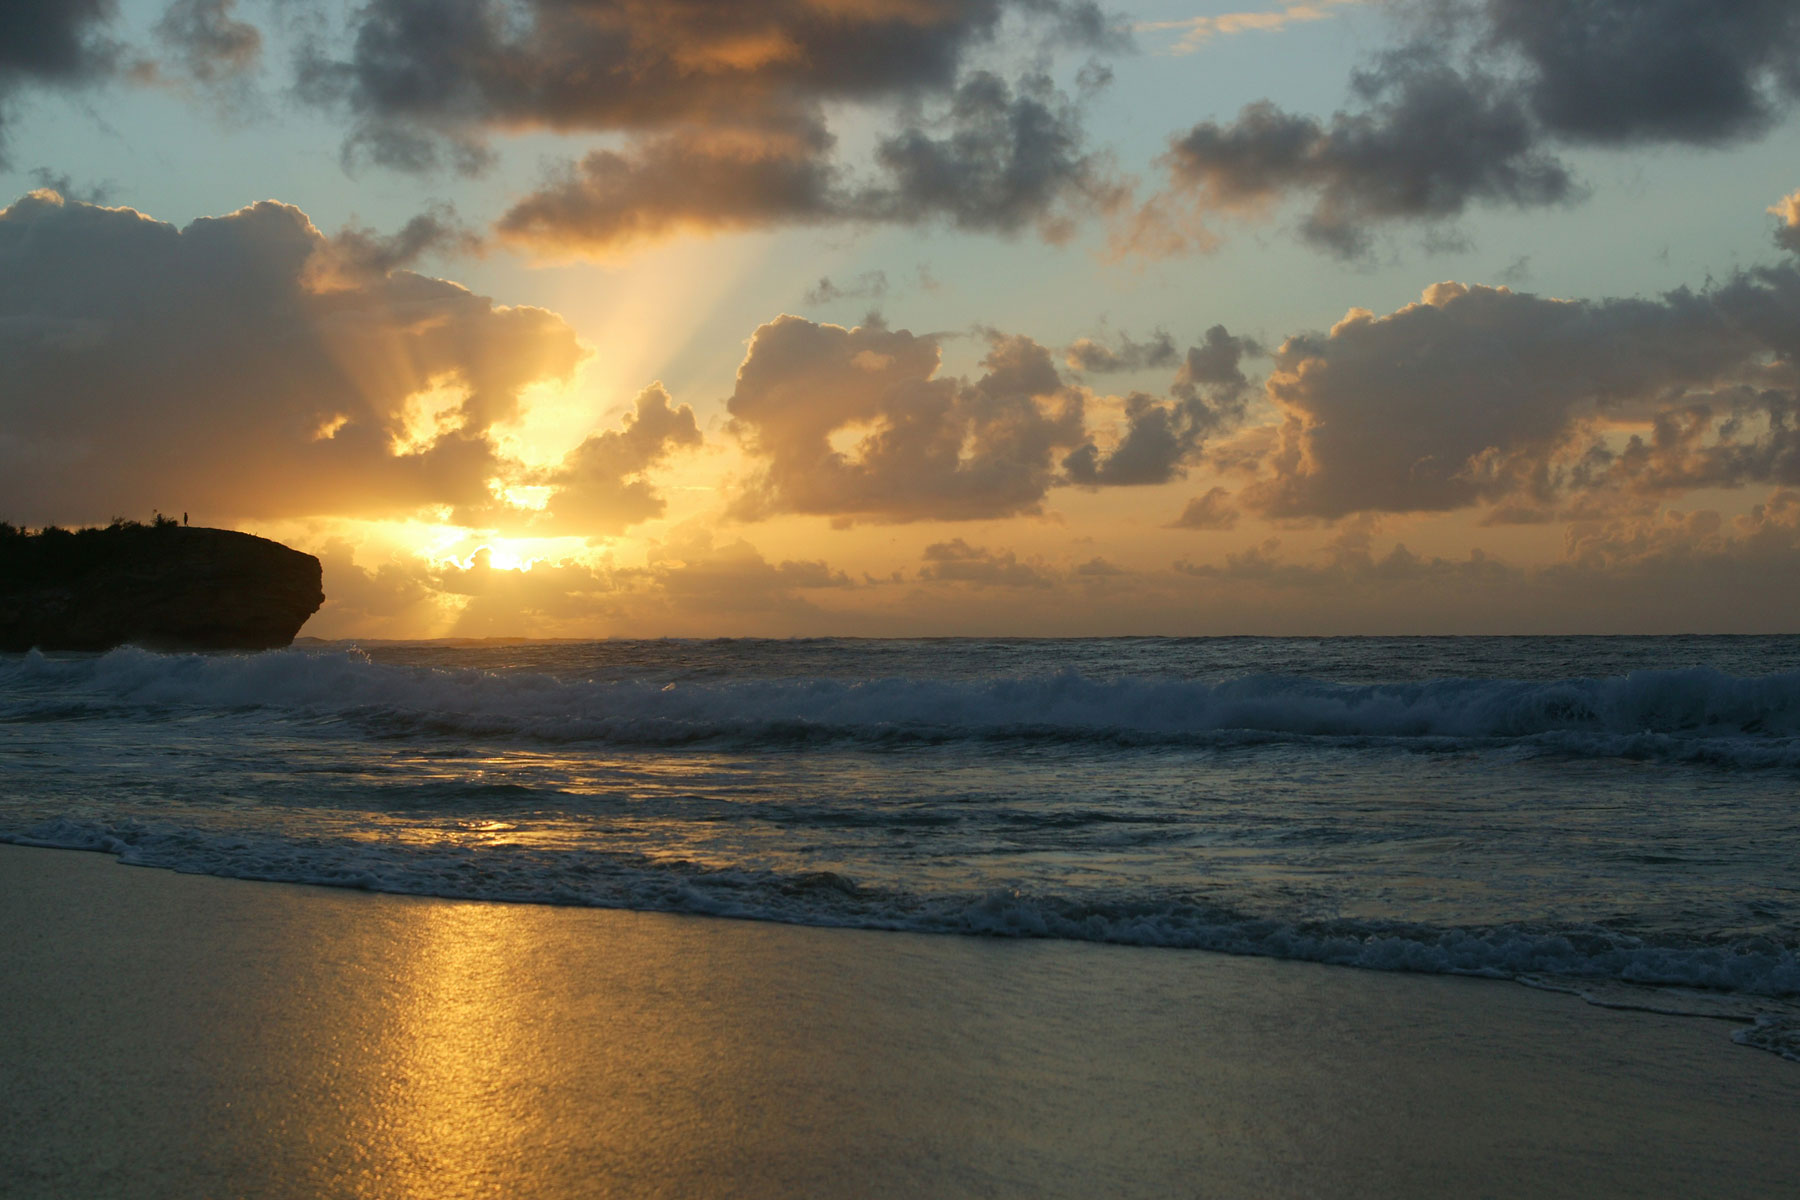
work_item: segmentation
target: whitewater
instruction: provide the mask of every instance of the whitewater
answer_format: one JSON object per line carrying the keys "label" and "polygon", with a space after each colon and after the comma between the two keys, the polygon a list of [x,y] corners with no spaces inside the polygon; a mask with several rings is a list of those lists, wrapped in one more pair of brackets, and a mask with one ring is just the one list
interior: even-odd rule
{"label": "whitewater", "polygon": [[1087,940],[1293,958],[1369,968],[1484,975],[1577,992],[1597,1003],[1738,1019],[1741,1041],[1800,1058],[1800,637],[1698,637],[314,643],[263,654],[0,655],[0,841],[105,851],[128,863],[201,873],[464,898],[645,909],[861,928]]}

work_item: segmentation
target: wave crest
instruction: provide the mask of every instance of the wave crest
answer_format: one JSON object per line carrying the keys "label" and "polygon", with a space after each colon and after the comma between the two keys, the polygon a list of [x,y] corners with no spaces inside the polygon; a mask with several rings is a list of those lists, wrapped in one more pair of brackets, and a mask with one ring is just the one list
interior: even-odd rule
{"label": "wave crest", "polygon": [[16,721],[42,720],[44,712],[129,706],[280,710],[356,722],[375,735],[472,737],[622,745],[671,745],[712,741],[789,744],[814,740],[872,743],[1009,739],[1212,745],[1271,739],[1379,740],[1429,749],[1523,741],[1550,752],[1707,760],[1743,766],[1800,766],[1800,672],[1743,678],[1707,668],[1639,671],[1622,676],[1555,680],[1457,679],[1355,685],[1273,674],[1208,680],[1092,679],[1073,673],[960,680],[896,677],[860,681],[807,677],[671,683],[564,679],[542,674],[377,664],[357,651],[288,651],[249,655],[160,655],[126,647],[95,658],[50,658],[34,653],[0,662],[1,718]]}

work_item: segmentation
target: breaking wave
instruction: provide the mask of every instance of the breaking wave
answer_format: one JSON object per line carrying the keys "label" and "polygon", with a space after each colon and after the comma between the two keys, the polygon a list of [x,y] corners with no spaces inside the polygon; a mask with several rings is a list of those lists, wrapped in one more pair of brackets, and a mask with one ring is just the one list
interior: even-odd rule
{"label": "breaking wave", "polygon": [[1272,674],[1213,679],[1092,679],[1073,673],[962,680],[898,677],[860,681],[820,678],[774,678],[674,683],[568,679],[544,674],[382,665],[355,651],[290,651],[250,655],[161,655],[126,647],[100,656],[48,657],[36,653],[0,659],[0,721],[76,720],[130,709],[258,710],[348,722],[375,737],[451,737],[625,746],[669,746],[708,742],[794,745],[814,741],[878,744],[983,740],[1218,745],[1274,740],[1329,740],[1448,750],[1513,743],[1544,753],[1701,761],[1740,767],[1800,767],[1800,672],[1745,678],[1706,668],[1640,671],[1613,677],[1554,680],[1452,679],[1356,685]]}

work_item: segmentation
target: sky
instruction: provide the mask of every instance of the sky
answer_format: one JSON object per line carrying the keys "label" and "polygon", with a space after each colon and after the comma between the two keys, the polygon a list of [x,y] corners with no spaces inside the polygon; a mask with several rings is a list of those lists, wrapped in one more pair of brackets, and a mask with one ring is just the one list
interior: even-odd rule
{"label": "sky", "polygon": [[1173,0],[381,0],[11,0],[0,21],[0,519],[35,528],[171,514],[275,538],[321,557],[327,603],[303,631],[318,637],[840,636],[1796,632],[1800,620],[1800,7],[1787,0]]}

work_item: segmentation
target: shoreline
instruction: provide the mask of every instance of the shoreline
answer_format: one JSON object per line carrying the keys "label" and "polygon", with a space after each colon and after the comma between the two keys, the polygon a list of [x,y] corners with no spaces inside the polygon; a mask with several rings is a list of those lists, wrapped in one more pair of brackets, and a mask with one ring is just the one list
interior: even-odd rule
{"label": "shoreline", "polygon": [[1775,1194],[1800,1172],[1788,1115],[1800,1109],[1800,1066],[1733,1043],[1722,1022],[1603,1008],[1504,981],[1380,972],[1198,951],[824,928],[632,911],[438,899],[127,868],[108,855],[0,845],[0,964],[8,981],[0,1005],[0,1195],[644,1194],[1115,1195]]}

